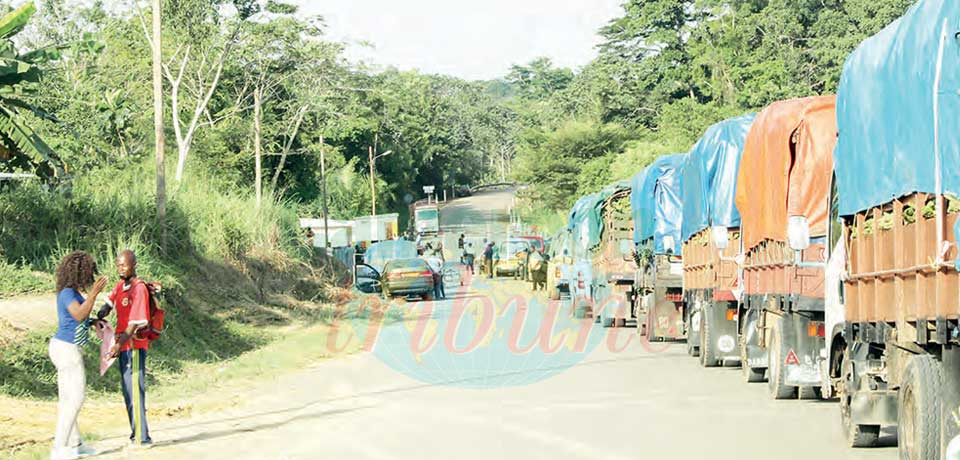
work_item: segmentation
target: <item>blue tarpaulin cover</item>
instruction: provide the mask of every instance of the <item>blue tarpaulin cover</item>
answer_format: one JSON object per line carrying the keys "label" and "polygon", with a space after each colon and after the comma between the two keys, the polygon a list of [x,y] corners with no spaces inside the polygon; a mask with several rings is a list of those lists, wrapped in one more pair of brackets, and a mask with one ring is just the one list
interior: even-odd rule
{"label": "blue tarpaulin cover", "polygon": [[629,189],[630,185],[628,181],[620,181],[605,188],[599,192],[588,195],[577,201],[571,211],[568,227],[572,232],[577,253],[582,256],[586,251],[595,247],[600,243],[602,230],[602,207],[606,200],[618,191]]}
{"label": "blue tarpaulin cover", "polygon": [[[687,154],[683,154],[675,167],[664,172],[657,181],[654,194],[656,200],[654,238],[654,254],[666,254],[669,249],[675,255],[682,255],[681,229],[683,208],[682,201],[682,168]],[[667,246],[666,236],[672,237],[673,243],[672,247]]]}
{"label": "blue tarpaulin cover", "polygon": [[662,181],[666,176],[681,167],[686,159],[686,154],[676,154],[658,157],[647,169],[633,177],[631,193],[631,209],[634,222],[634,241],[637,245],[654,237],[654,251],[658,254],[664,253],[663,241],[659,237],[673,234],[674,227],[677,234],[673,236],[675,245],[680,243],[679,235],[682,209],[680,205],[679,189],[670,191],[669,186],[681,184],[679,178],[671,179],[669,184]]}
{"label": "blue tarpaulin cover", "polygon": [[960,2],[953,0],[920,0],[905,15],[862,43],[846,60],[840,82],[837,106],[839,140],[833,154],[840,202],[840,215],[849,216],[914,192],[936,193],[936,159],[939,151],[941,162],[942,193],[960,195],[960,81],[960,41],[954,36],[960,25]]}
{"label": "blue tarpaulin cover", "polygon": [[735,205],[735,190],[740,159],[746,138],[756,114],[749,114],[726,120],[711,126],[691,150],[683,167],[682,182],[682,241],[686,242],[691,236],[710,226],[730,227],[740,226],[740,217]]}
{"label": "blue tarpaulin cover", "polygon": [[368,248],[364,254],[364,263],[376,269],[382,273],[384,266],[388,261],[398,259],[408,259],[417,258],[418,256],[416,243],[406,240],[397,240],[393,241],[385,241],[373,244]]}

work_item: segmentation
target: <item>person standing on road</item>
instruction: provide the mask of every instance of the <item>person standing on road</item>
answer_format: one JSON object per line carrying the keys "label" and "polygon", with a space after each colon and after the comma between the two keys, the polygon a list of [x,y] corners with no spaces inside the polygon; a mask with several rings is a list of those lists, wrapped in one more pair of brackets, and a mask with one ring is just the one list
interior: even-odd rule
{"label": "person standing on road", "polygon": [[152,440],[149,434],[145,405],[146,393],[146,363],[149,340],[137,338],[137,331],[148,325],[149,311],[149,294],[147,284],[138,278],[136,272],[137,259],[134,252],[128,249],[121,252],[117,259],[117,272],[121,279],[108,298],[109,306],[116,309],[117,320],[115,329],[117,333],[116,342],[111,350],[111,355],[118,358],[121,381],[121,388],[131,429],[130,442],[133,447],[148,447],[152,445]]}
{"label": "person standing on road", "polygon": [[472,243],[468,243],[464,249],[463,254],[463,262],[466,266],[467,270],[470,275],[474,275],[474,267],[475,255],[473,254],[473,250]]}
{"label": "person standing on road", "polygon": [[[49,342],[48,353],[57,370],[58,402],[57,419],[53,446],[50,455],[51,460],[70,460],[85,456],[96,455],[96,451],[84,444],[80,436],[77,420],[85,398],[85,371],[81,349],[89,340],[90,321],[89,317],[97,297],[107,284],[107,277],[101,277],[93,281],[97,271],[94,259],[84,251],[76,251],[65,256],[56,271],[57,306],[58,324],[57,331]],[[88,293],[86,299],[81,295],[81,291]]]}
{"label": "person standing on road", "polygon": [[484,261],[484,267],[488,278],[493,278],[493,268],[494,246],[493,242],[487,243],[483,253]]}

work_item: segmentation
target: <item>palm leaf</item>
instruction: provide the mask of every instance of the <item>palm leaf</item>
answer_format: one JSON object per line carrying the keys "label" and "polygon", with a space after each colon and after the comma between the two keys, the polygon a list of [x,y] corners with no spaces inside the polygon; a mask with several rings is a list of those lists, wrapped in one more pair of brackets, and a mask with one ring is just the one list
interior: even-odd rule
{"label": "palm leaf", "polygon": [[8,13],[0,19],[0,38],[6,39],[11,37],[22,30],[36,10],[34,3],[31,1]]}

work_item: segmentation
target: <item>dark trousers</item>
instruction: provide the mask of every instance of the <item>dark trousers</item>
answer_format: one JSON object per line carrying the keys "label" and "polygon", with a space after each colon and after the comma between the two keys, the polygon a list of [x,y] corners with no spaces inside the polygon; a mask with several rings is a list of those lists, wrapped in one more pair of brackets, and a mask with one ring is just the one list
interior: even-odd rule
{"label": "dark trousers", "polygon": [[151,442],[147,423],[145,403],[146,395],[146,366],[147,350],[135,349],[119,353],[118,361],[121,374],[121,387],[131,429],[130,440],[138,444]]}

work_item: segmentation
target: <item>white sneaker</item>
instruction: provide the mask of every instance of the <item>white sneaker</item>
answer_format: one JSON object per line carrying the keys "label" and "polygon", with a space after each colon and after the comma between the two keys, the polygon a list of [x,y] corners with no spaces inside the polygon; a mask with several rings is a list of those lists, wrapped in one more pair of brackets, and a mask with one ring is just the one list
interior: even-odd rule
{"label": "white sneaker", "polygon": [[98,454],[97,450],[83,443],[82,443],[76,448],[78,457],[81,458],[87,457],[94,456]]}
{"label": "white sneaker", "polygon": [[78,452],[78,448],[64,447],[57,447],[52,450],[50,456],[50,460],[76,460],[80,458]]}

